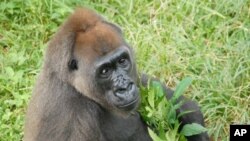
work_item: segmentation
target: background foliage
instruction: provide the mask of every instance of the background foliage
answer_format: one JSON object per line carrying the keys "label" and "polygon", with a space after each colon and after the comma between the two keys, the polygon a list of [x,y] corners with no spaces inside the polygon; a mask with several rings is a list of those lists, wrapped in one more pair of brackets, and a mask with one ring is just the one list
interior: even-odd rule
{"label": "background foliage", "polygon": [[214,140],[228,140],[229,133],[229,124],[234,123],[250,123],[250,110],[249,112],[250,94],[250,0],[244,0],[137,0],[63,0],[0,0],[0,141],[17,141],[22,139],[23,133],[24,115],[31,93],[36,76],[42,64],[44,51],[46,47],[46,44],[58,27],[75,7],[80,6],[85,6],[90,7],[96,10],[109,20],[118,24],[123,28],[126,39],[133,47],[136,53],[139,70],[158,77],[173,89],[180,80],[187,76],[192,78],[193,82],[186,95],[186,96],[199,102],[206,119],[206,123],[209,133]]}

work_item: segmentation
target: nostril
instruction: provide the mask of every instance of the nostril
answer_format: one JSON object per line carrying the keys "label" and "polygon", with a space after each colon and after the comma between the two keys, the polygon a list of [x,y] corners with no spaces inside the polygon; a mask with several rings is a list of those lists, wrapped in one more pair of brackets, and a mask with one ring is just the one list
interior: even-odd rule
{"label": "nostril", "polygon": [[120,88],[114,91],[116,92],[114,93],[123,94],[127,91],[126,90],[125,88]]}
{"label": "nostril", "polygon": [[133,83],[132,82],[128,84],[127,89],[130,90],[132,89]]}

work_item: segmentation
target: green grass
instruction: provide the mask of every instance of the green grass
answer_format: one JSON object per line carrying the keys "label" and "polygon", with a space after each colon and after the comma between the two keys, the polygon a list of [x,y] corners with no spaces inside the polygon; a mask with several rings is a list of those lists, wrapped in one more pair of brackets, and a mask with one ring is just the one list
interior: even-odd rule
{"label": "green grass", "polygon": [[93,0],[63,0],[1,0],[0,3],[0,141],[17,141],[22,139],[23,134],[24,114],[31,94],[32,88],[43,61],[43,54],[47,43],[57,28],[74,8],[78,6],[86,6],[95,9],[110,21],[114,22],[121,26],[127,40],[133,47],[136,53],[139,70],[158,77],[168,85],[173,88],[185,77],[189,76],[193,79],[193,83],[185,95],[199,102],[206,119],[206,123],[209,133],[214,140],[228,140],[229,134],[229,126],[231,123],[250,124],[250,113],[249,109],[250,97],[250,0],[157,0],[153,1],[147,0]]}

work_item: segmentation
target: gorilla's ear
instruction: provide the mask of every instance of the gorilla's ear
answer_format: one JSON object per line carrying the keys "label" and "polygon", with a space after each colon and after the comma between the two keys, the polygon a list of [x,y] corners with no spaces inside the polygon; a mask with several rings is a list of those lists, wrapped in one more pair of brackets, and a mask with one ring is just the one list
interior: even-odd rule
{"label": "gorilla's ear", "polygon": [[61,27],[61,31],[57,32],[53,39],[50,41],[46,52],[46,58],[45,56],[44,66],[47,70],[48,73],[54,73],[58,75],[58,79],[59,78],[63,80],[67,80],[67,75],[69,71],[68,66],[68,64],[70,60],[71,57],[72,59],[72,53],[74,46],[75,42],[75,38],[76,34],[73,32],[66,32],[62,29],[66,27]]}
{"label": "gorilla's ear", "polygon": [[118,25],[105,21],[102,22],[112,27],[120,34],[122,34],[122,30]]}
{"label": "gorilla's ear", "polygon": [[78,68],[78,63],[76,59],[70,59],[68,63],[68,66],[70,71],[75,70],[79,69]]}

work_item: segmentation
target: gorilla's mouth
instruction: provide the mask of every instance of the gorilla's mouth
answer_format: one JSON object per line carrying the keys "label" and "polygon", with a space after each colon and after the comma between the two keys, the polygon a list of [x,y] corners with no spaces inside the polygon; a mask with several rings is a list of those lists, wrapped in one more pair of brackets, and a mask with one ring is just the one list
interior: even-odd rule
{"label": "gorilla's mouth", "polygon": [[139,100],[139,96],[136,97],[136,98],[128,103],[121,105],[118,106],[118,108],[123,109],[127,111],[133,110],[137,105]]}

